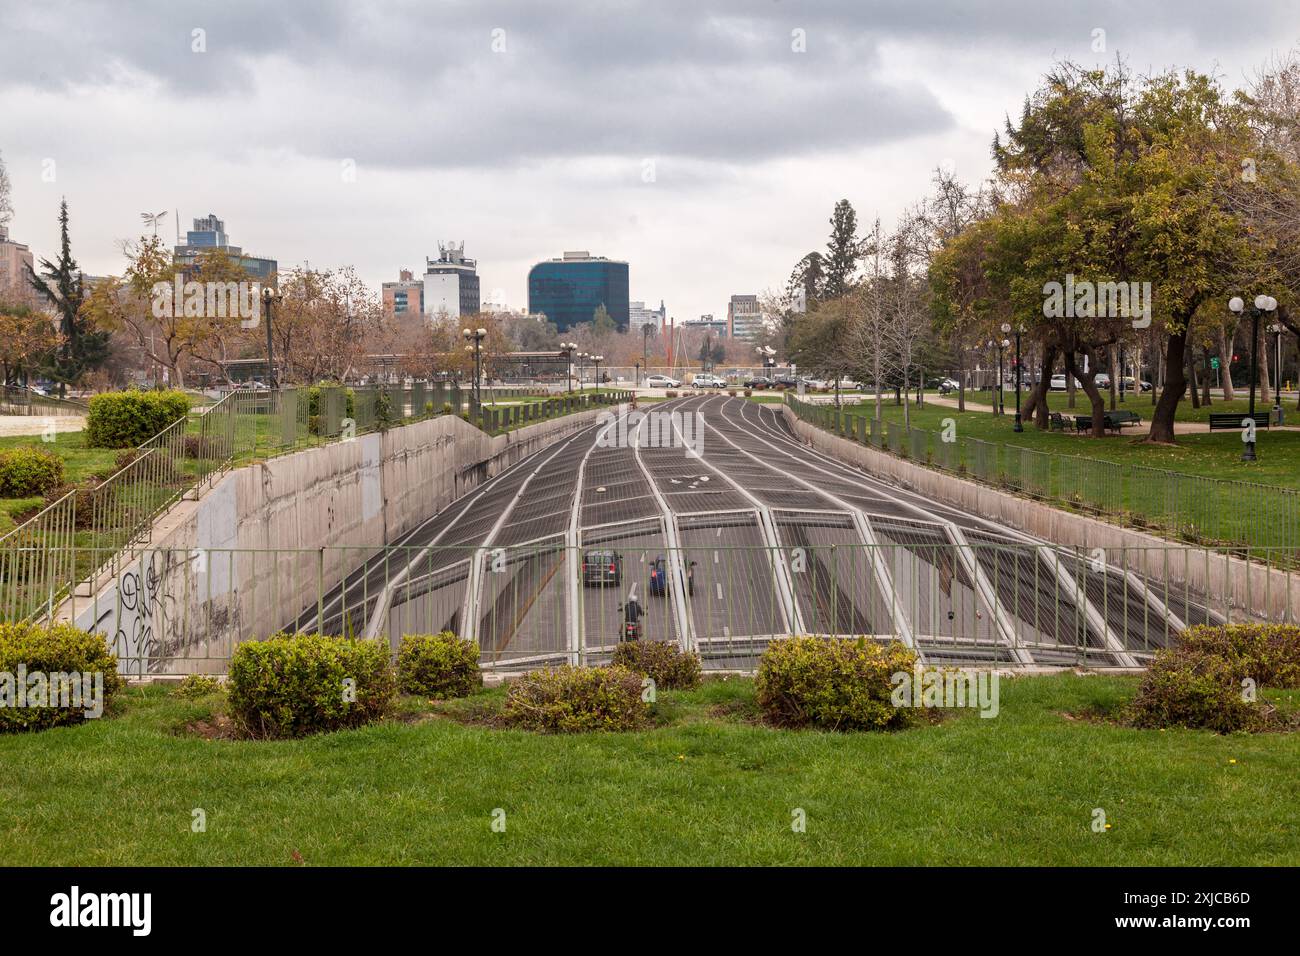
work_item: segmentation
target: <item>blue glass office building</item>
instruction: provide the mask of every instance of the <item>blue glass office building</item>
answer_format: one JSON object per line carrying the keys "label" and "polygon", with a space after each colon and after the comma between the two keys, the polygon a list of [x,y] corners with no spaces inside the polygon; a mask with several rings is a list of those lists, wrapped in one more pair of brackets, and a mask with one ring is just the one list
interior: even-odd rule
{"label": "blue glass office building", "polygon": [[530,271],[528,281],[528,308],[530,313],[544,313],[562,332],[578,324],[592,321],[594,313],[602,304],[621,330],[626,330],[629,322],[629,270],[626,262],[591,256],[586,252],[567,252],[560,258],[538,263]]}

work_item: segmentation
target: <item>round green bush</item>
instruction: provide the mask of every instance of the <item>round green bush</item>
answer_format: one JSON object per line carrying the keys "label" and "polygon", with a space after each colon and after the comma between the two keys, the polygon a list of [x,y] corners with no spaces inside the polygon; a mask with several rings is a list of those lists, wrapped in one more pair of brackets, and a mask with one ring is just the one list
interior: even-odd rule
{"label": "round green bush", "polygon": [[0,453],[0,498],[21,498],[44,495],[62,484],[64,477],[64,460],[58,456],[34,446],[21,446]]}
{"label": "round green bush", "polygon": [[[44,729],[83,722],[94,704],[83,695],[86,689],[97,695],[102,690],[101,704],[106,707],[114,695],[122,690],[124,682],[118,673],[116,657],[110,652],[102,635],[88,633],[69,624],[41,626],[24,623],[2,623],[0,631],[0,732]],[[24,695],[27,703],[33,702],[34,675],[41,675],[46,702],[59,704],[51,707],[18,706],[19,682],[25,682]],[[90,684],[78,680],[76,689],[68,682],[72,675],[91,675]],[[81,701],[76,700],[75,690],[82,691]]]}
{"label": "round green bush", "polygon": [[436,698],[462,697],[471,694],[482,685],[478,648],[472,642],[458,638],[453,632],[447,631],[438,634],[404,635],[397,656],[398,685],[401,692]]}
{"label": "round green bush", "polygon": [[222,691],[222,685],[216,677],[199,674],[189,674],[183,678],[177,686],[171,692],[172,696],[188,699],[197,699]]}
{"label": "round green bush", "polygon": [[598,667],[575,667],[566,665],[531,672],[513,681],[510,685],[502,715],[503,721],[512,726],[536,731],[565,733],[633,730],[645,725],[650,710],[642,695],[643,678],[622,666]]}
{"label": "round green bush", "polygon": [[895,706],[891,700],[893,674],[912,671],[917,655],[899,642],[884,646],[873,641],[803,636],[772,641],[761,656],[755,683],[757,701],[767,720],[780,726],[846,730],[896,729],[911,725],[917,717],[914,708]]}
{"label": "round green bush", "polygon": [[139,446],[171,425],[187,416],[190,406],[190,397],[181,391],[149,391],[130,390],[100,394],[91,398],[84,438],[88,447],[119,448],[131,448]]}
{"label": "round green bush", "polygon": [[1134,726],[1151,729],[1173,727],[1208,729],[1220,733],[1265,730],[1270,724],[1270,712],[1256,700],[1247,699],[1242,683],[1243,675],[1239,661],[1227,657],[1181,647],[1159,650],[1142,680],[1138,692],[1127,708],[1127,722]]}
{"label": "round green bush", "polygon": [[396,681],[389,663],[389,645],[374,640],[356,640],[312,634],[278,634],[264,641],[248,641],[238,646],[230,660],[227,685],[230,714],[240,735],[262,739],[288,738],[361,726],[382,718],[389,711],[395,697]]}
{"label": "round green bush", "polygon": [[612,664],[623,666],[634,672],[651,678],[659,689],[688,689],[698,686],[701,681],[702,669],[699,654],[683,652],[677,643],[664,641],[628,641],[618,644],[612,658]]}
{"label": "round green bush", "polygon": [[1300,625],[1233,624],[1220,626],[1200,625],[1189,628],[1182,633],[1177,647],[1184,652],[1209,654],[1233,663],[1238,679],[1251,678],[1257,685],[1278,688],[1300,688]]}

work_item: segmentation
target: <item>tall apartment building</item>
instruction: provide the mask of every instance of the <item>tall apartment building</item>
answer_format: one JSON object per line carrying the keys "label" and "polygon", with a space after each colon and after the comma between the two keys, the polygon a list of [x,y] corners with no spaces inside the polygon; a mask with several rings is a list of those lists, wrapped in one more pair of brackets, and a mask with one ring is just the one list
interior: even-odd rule
{"label": "tall apartment building", "polygon": [[731,295],[728,306],[727,321],[728,334],[731,338],[742,341],[752,342],[757,341],[764,329],[763,318],[757,295],[749,294]]}
{"label": "tall apartment building", "polygon": [[276,260],[245,254],[239,246],[230,245],[223,221],[210,213],[205,217],[193,219],[193,230],[187,231],[185,244],[174,246],[174,255],[176,264],[187,270],[193,267],[202,253],[216,249],[223,251],[254,279],[267,283],[278,271],[278,264]]}
{"label": "tall apartment building", "polygon": [[464,241],[458,243],[452,242],[439,242],[439,258],[426,260],[426,268],[423,280],[423,313],[430,315],[444,314],[457,317],[477,314],[480,310],[480,281],[476,271],[476,260],[464,258]]}
{"label": "tall apartment building", "polygon": [[27,269],[34,266],[34,257],[28,246],[9,239],[8,227],[0,226],[0,303],[27,304],[34,302],[35,295],[27,278]]}
{"label": "tall apartment building", "polygon": [[382,284],[382,303],[385,314],[392,316],[412,315],[422,316],[424,312],[423,300],[424,281],[414,279],[412,270],[402,269],[399,273],[399,280],[394,282],[386,282]]}
{"label": "tall apartment building", "polygon": [[729,322],[719,319],[715,319],[712,314],[705,314],[696,319],[685,320],[682,324],[682,329],[707,332],[720,339],[729,337]]}

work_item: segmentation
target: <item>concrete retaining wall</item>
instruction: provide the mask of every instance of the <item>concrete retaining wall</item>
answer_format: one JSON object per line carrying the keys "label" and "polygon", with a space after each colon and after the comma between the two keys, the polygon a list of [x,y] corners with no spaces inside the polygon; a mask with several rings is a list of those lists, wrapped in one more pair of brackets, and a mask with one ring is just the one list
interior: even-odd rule
{"label": "concrete retaining wall", "polygon": [[1053,507],[919,465],[876,448],[832,434],[799,419],[789,406],[783,406],[783,414],[798,438],[815,449],[918,494],[1062,546],[1086,550],[1105,548],[1106,561],[1177,589],[1189,589],[1227,618],[1279,622],[1300,621],[1300,575],[1235,558],[1221,551],[1172,542],[1135,530]]}
{"label": "concrete retaining wall", "polygon": [[100,587],[95,596],[68,600],[56,616],[105,633],[130,672],[224,672],[226,660],[238,641],[272,634],[316,602],[318,593],[334,588],[374,550],[399,538],[489,478],[592,422],[602,409],[593,409],[490,437],[457,416],[443,416],[279,457],[230,471],[197,501],[182,501],[156,523],[150,543],[131,563]]}

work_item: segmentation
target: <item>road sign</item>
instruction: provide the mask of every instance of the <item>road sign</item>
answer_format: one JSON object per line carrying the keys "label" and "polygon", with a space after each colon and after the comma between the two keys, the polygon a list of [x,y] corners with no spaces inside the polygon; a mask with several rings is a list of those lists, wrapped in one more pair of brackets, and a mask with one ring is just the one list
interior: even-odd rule
{"label": "road sign", "polygon": [[1213,370],[1217,370],[1220,366],[1220,361],[1218,357],[1212,357],[1210,360],[1210,368]]}

